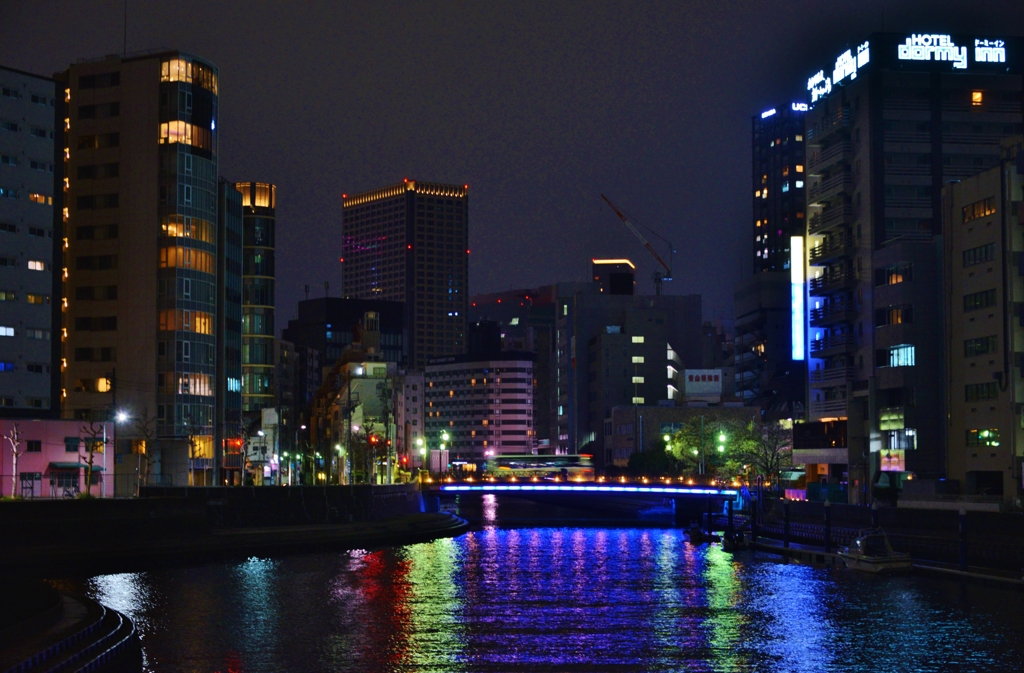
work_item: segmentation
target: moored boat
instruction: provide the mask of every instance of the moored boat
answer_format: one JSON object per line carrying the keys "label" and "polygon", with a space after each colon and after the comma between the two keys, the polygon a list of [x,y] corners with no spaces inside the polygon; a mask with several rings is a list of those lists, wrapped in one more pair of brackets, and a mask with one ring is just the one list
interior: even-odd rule
{"label": "moored boat", "polygon": [[889,574],[909,571],[912,567],[913,561],[909,554],[897,552],[893,550],[886,534],[879,528],[860,531],[849,547],[837,552],[850,569],[879,574]]}

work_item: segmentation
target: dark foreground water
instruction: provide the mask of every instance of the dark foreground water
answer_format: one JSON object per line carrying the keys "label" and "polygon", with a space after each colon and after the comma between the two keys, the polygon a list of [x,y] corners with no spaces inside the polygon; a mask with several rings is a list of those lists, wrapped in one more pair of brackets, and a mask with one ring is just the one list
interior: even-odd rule
{"label": "dark foreground water", "polygon": [[767,557],[725,553],[715,546],[690,546],[679,530],[614,528],[502,528],[502,504],[484,495],[484,529],[457,538],[395,548],[267,559],[92,578],[86,583],[93,597],[131,616],[141,630],[147,671],[761,671],[901,671],[1024,671],[1024,599],[1021,594],[918,577],[884,578],[777,562]]}

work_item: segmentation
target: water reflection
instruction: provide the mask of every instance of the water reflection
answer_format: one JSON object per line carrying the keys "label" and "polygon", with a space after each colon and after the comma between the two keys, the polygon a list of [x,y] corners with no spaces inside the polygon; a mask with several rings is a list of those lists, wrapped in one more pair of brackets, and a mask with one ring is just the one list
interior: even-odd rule
{"label": "water reflection", "polygon": [[525,671],[537,670],[694,671],[1020,671],[1021,596],[1015,593],[987,603],[976,590],[949,591],[949,585],[920,578],[883,579],[728,554],[714,546],[691,546],[677,530],[527,528],[510,530],[492,527],[459,537],[403,547],[294,557],[93,578],[86,587],[96,598],[132,616],[142,632],[148,671]]}

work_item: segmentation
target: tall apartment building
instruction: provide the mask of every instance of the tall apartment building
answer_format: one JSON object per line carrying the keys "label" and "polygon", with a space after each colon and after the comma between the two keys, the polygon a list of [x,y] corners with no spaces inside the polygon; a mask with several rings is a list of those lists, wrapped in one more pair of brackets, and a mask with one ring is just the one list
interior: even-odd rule
{"label": "tall apartment building", "polygon": [[54,140],[55,111],[62,103],[56,99],[54,80],[0,66],[0,416],[38,416],[58,413],[60,403],[60,344],[59,340],[61,301],[59,263],[61,252],[62,222],[53,215],[62,206],[62,193],[54,204],[56,177],[60,175]]}
{"label": "tall apartment building", "polygon": [[[802,418],[805,406],[805,369],[802,337],[798,336],[795,350],[792,327],[795,315],[798,324],[802,324],[802,308],[793,301],[802,299],[802,293],[793,293],[793,271],[791,242],[794,236],[802,238],[805,227],[805,195],[807,179],[805,157],[804,116],[808,107],[806,103],[793,102],[755,114],[752,119],[752,244],[753,276],[738,285],[734,296],[736,323],[735,388],[746,403],[761,405],[767,418]],[[802,261],[802,249],[796,249],[797,259]],[[799,260],[795,270],[803,272],[803,264]]]}
{"label": "tall apartment building", "polygon": [[236,189],[242,193],[243,221],[242,318],[242,412],[257,417],[262,409],[276,405],[275,355],[275,232],[276,186],[266,183],[246,182],[235,184]]}
{"label": "tall apartment building", "polygon": [[66,104],[58,147],[63,149],[65,185],[64,290],[64,415],[78,419],[108,418],[115,409],[131,419],[118,429],[118,443],[143,440],[142,419],[154,421],[154,478],[165,483],[210,483],[213,479],[217,359],[218,261],[218,70],[213,64],[183,52],[169,52],[81,61],[56,75]]}
{"label": "tall apartment building", "polygon": [[[998,163],[1001,137],[1019,132],[1022,119],[1021,40],[988,35],[874,34],[807,79],[811,107],[806,116],[808,333],[810,418],[817,421],[848,420],[848,455],[824,456],[818,451],[816,460],[845,461],[851,501],[864,502],[879,471],[913,472],[922,477],[943,477],[946,467],[945,364],[943,354],[942,246],[941,189],[946,182],[967,177]],[[819,470],[807,460],[809,475]]]}
{"label": "tall apartment building", "polygon": [[405,303],[405,324],[408,329],[408,367],[421,370],[431,358],[465,353],[468,295],[468,187],[406,180],[402,183],[354,195],[344,195],[343,220],[343,294],[349,298],[399,301]]}
{"label": "tall apartment building", "polygon": [[962,494],[997,496],[1008,502],[1020,497],[1024,443],[1024,330],[1020,317],[1020,307],[1024,301],[1024,270],[1019,263],[1024,251],[1024,137],[1017,137],[1003,142],[1003,160],[997,166],[972,177],[947,185],[943,192],[943,228],[947,234],[944,241],[946,365],[949,383],[947,394],[949,430],[946,480],[956,482]]}

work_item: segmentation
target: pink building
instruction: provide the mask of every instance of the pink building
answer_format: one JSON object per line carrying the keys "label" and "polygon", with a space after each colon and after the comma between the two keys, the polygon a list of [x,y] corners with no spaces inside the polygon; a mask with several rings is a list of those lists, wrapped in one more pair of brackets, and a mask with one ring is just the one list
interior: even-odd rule
{"label": "pink building", "polygon": [[[112,479],[108,476],[114,469],[113,441],[114,423],[60,420],[0,419],[0,495],[9,496],[13,493],[28,498],[52,498],[73,497],[86,491],[86,468],[89,456],[88,443],[93,443],[92,495],[108,498],[113,495]],[[18,430],[20,448],[15,475],[12,442],[15,426]]]}

